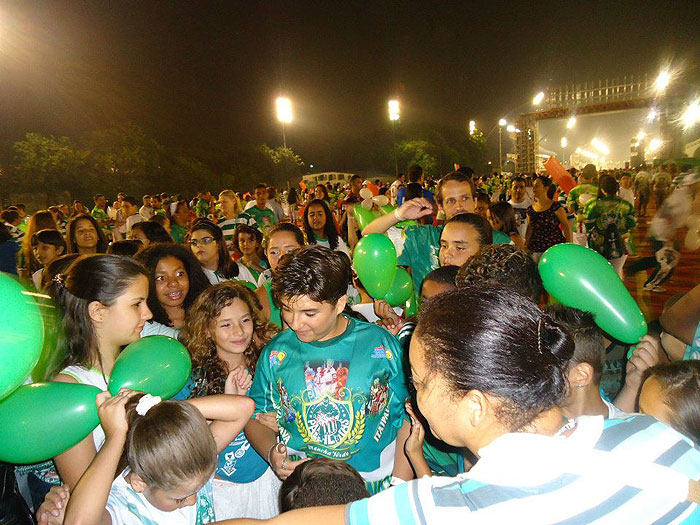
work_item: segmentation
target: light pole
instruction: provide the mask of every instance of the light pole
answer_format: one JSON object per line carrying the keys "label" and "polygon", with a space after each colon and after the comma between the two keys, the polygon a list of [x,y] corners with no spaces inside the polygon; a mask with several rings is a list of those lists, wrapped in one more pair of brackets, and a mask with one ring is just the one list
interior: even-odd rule
{"label": "light pole", "polygon": [[391,122],[392,126],[392,136],[394,153],[395,161],[395,175],[398,179],[398,159],[396,147],[395,128],[395,123],[399,120],[400,116],[400,105],[398,99],[389,100],[388,105],[389,118]]}
{"label": "light pole", "polygon": [[498,123],[499,128],[499,170],[501,174],[502,172],[502,128],[507,124],[506,120],[502,118],[503,119],[500,119]]}
{"label": "light pole", "polygon": [[285,124],[291,123],[293,118],[292,112],[292,108],[290,99],[285,97],[278,97],[276,100],[277,117],[282,126],[283,144],[285,149],[287,148],[285,130]]}
{"label": "light pole", "polygon": [[565,150],[568,144],[567,138],[566,137],[562,137],[560,143],[562,150],[562,164],[563,166],[566,160],[565,154]]}

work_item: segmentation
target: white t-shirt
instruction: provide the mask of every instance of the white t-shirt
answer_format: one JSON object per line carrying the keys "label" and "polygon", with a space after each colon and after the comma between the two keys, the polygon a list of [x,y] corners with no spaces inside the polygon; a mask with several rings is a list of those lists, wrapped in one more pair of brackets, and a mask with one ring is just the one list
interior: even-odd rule
{"label": "white t-shirt", "polygon": [[143,494],[135,492],[124,478],[128,471],[124,471],[113,482],[109,494],[106,509],[112,519],[112,525],[139,525],[144,524],[193,525],[213,523],[216,519],[214,510],[211,479],[197,492],[195,505],[181,508],[171,512],[165,512],[154,507]]}
{"label": "white t-shirt", "polygon": [[141,338],[153,335],[162,335],[177,339],[179,335],[180,328],[170,327],[155,321],[149,321],[145,323],[145,324],[140,334]]}
{"label": "white t-shirt", "polygon": [[32,280],[34,285],[37,290],[41,290],[41,282],[43,270],[43,268],[41,268],[37,270],[32,274]]}
{"label": "white t-shirt", "polygon": [[148,220],[154,215],[154,211],[152,207],[143,206],[139,209],[139,213],[143,218],[144,220]]}
{"label": "white t-shirt", "polygon": [[631,188],[624,188],[620,187],[618,191],[618,196],[623,199],[634,205],[635,196],[634,194],[634,190]]}
{"label": "white t-shirt", "polygon": [[527,227],[527,208],[533,204],[533,201],[526,196],[521,203],[515,203],[512,199],[507,202],[513,207],[515,215],[516,221],[516,225],[519,233],[522,238],[525,239]]}
{"label": "white t-shirt", "polygon": [[[349,250],[347,245],[343,239],[338,235],[338,244],[334,251],[342,252],[349,256],[350,256]],[[317,237],[315,245],[323,246],[330,249],[330,242],[326,239],[318,239]]]}
{"label": "white t-shirt", "polygon": [[144,217],[139,214],[135,214],[130,216],[126,219],[126,233],[130,233],[132,228],[134,224],[141,222],[144,222]]}

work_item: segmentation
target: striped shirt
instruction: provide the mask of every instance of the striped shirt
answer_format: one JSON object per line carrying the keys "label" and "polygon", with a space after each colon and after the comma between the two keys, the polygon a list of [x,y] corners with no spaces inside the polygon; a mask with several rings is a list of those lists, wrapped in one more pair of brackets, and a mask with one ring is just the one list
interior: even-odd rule
{"label": "striped shirt", "polygon": [[232,219],[228,219],[220,220],[217,224],[221,229],[228,248],[231,253],[234,251],[233,244],[233,237],[236,227],[240,224],[246,224],[255,227],[255,223],[254,219],[246,214],[243,213]]}
{"label": "striped shirt", "polygon": [[391,488],[373,497],[349,504],[346,508],[346,524],[482,523],[565,523],[569,524],[598,523],[699,523],[700,511],[697,505],[686,501],[689,478],[700,479],[700,452],[689,440],[669,427],[648,416],[635,415],[623,420],[603,420],[602,416],[578,417],[575,431],[568,438],[522,433],[504,434],[479,451],[481,458],[470,472],[453,477],[426,477]]}

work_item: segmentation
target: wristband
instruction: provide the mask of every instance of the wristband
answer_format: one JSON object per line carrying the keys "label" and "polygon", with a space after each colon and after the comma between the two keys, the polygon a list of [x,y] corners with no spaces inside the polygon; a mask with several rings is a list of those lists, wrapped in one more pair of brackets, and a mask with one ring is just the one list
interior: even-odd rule
{"label": "wristband", "polygon": [[393,213],[396,220],[399,222],[403,221],[404,219],[401,215],[399,211],[399,208],[396,208]]}

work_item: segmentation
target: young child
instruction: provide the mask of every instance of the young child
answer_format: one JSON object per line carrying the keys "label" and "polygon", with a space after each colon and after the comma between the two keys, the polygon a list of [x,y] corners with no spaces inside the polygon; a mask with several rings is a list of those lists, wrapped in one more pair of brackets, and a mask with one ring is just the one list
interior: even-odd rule
{"label": "young child", "polygon": [[[240,431],[252,414],[253,402],[245,396],[228,395],[229,387],[227,383],[227,394],[182,401],[163,401],[158,397],[124,389],[114,396],[102,391],[97,397],[98,412],[106,437],[105,443],[73,490],[66,509],[66,522],[90,524],[121,524],[152,523],[172,525],[210,523],[215,521],[211,487],[211,478],[217,464],[217,453],[225,448]],[[114,472],[121,473],[114,479]]]}
{"label": "young child", "polygon": [[522,250],[525,250],[524,242],[518,231],[517,224],[513,207],[507,202],[498,202],[490,205],[487,215],[490,223],[493,229],[493,244],[513,244]]}
{"label": "young child", "polygon": [[285,512],[295,509],[320,506],[345,504],[369,497],[367,489],[361,476],[353,467],[346,463],[325,458],[319,458],[307,461],[298,465],[282,484],[280,491],[280,511]]}
{"label": "young child", "polygon": [[[190,313],[179,338],[187,347],[192,357],[193,369],[191,380],[175,398],[182,399],[223,393],[228,377],[238,386],[241,394],[247,394],[261,349],[277,331],[273,326],[260,319],[260,305],[254,293],[243,285],[228,281],[211,287],[203,292],[191,307]],[[267,518],[277,515],[277,492],[280,484],[266,462],[250,445],[242,431],[226,447],[220,454],[213,484],[214,498],[217,517],[223,519],[242,517],[251,518]]]}
{"label": "young child", "polygon": [[441,266],[451,265],[460,266],[483,247],[493,243],[492,227],[485,217],[472,213],[464,213],[455,216],[448,220],[443,229],[440,236],[439,262]]}
{"label": "young child", "polygon": [[641,412],[652,416],[665,423],[694,441],[697,445],[700,441],[700,360],[687,360],[651,367],[646,371],[639,398],[639,408]]}

